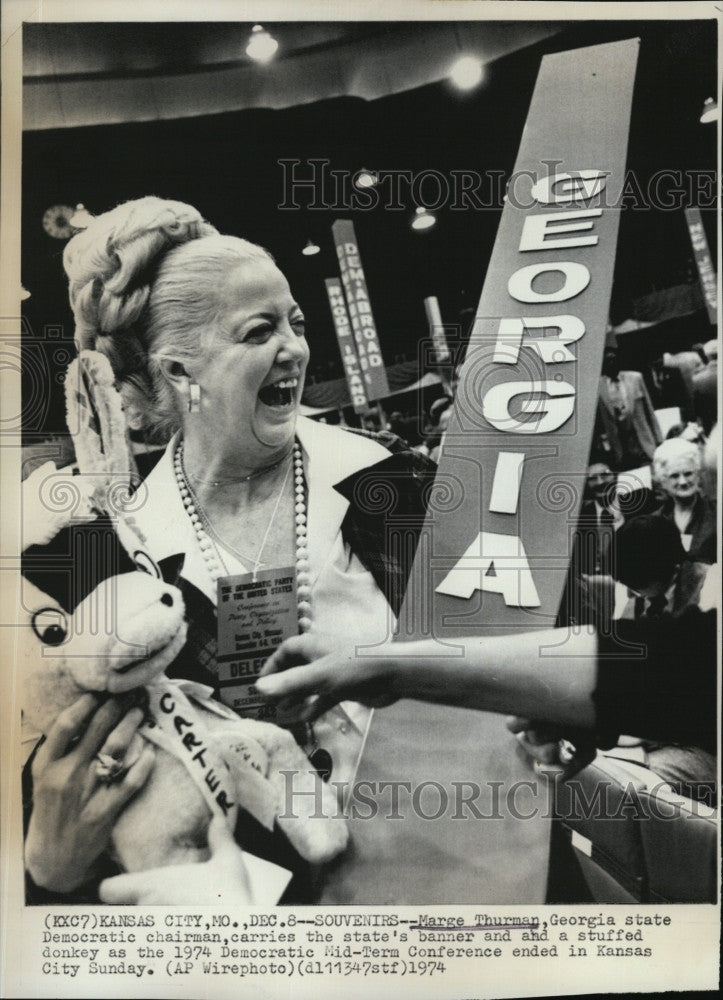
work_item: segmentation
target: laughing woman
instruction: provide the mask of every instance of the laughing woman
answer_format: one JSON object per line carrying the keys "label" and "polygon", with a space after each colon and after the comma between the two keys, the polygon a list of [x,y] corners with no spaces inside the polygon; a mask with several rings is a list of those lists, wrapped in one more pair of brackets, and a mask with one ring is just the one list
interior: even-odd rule
{"label": "laughing woman", "polygon": [[[233,701],[233,689],[219,682],[217,655],[217,592],[224,579],[246,573],[251,581],[278,568],[296,573],[296,606],[287,609],[300,631],[376,643],[387,637],[392,616],[398,613],[409,565],[387,549],[387,511],[391,503],[407,525],[422,525],[425,487],[433,478],[432,465],[415,453],[298,416],[309,354],[302,311],[269,252],[240,238],[221,235],[186,204],[150,197],[126,203],[98,217],[68,244],[64,258],[79,347],[103,352],[111,364],[130,425],[153,439],[165,438],[170,443],[142,486],[144,500],[135,515],[150,553],[169,581],[178,584],[184,595],[189,623],[187,646],[166,673],[210,685],[221,699]],[[298,736],[316,767],[343,782],[354,771],[368,722],[369,709],[347,702]]]}

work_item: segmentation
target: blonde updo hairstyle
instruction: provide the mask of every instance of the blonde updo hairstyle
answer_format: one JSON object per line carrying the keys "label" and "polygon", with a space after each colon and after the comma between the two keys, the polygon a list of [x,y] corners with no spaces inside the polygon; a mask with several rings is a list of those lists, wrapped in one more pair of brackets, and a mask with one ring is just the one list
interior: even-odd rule
{"label": "blonde updo hairstyle", "polygon": [[235,265],[273,258],[262,248],[240,238],[220,235],[194,208],[183,203],[151,196],[124,203],[94,219],[87,229],[73,237],[66,246],[63,261],[69,280],[69,296],[76,327],[78,349],[96,349],[108,358],[126,407],[133,406],[148,440],[165,441],[182,423],[182,408],[175,390],[163,373],[162,359],[193,360],[202,351],[222,305],[218,292],[225,276]]}

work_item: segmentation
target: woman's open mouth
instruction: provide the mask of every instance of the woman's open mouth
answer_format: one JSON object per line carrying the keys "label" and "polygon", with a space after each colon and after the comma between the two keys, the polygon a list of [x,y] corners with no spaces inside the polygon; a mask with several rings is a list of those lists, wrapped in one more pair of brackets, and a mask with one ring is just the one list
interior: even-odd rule
{"label": "woman's open mouth", "polygon": [[295,403],[299,381],[298,377],[291,377],[282,379],[263,387],[259,391],[258,396],[259,400],[267,406],[278,408],[282,408],[290,406]]}

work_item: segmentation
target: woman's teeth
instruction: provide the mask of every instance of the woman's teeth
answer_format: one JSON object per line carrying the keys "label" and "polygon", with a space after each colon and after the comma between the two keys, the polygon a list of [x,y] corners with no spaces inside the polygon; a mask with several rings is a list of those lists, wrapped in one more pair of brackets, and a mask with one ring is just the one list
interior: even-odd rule
{"label": "woman's teeth", "polygon": [[292,378],[282,379],[270,385],[263,387],[258,394],[261,401],[265,404],[271,406],[285,406],[294,403],[295,392],[299,382],[298,378],[294,377]]}

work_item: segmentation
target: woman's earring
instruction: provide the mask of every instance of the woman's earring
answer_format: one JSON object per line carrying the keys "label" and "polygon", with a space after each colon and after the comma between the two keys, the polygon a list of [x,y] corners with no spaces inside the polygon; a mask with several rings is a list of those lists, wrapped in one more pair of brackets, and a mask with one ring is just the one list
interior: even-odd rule
{"label": "woman's earring", "polygon": [[189,413],[199,413],[201,406],[201,390],[199,385],[192,381],[189,386],[189,390],[188,409]]}

